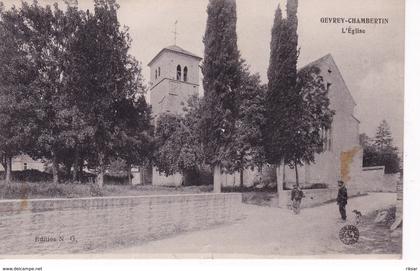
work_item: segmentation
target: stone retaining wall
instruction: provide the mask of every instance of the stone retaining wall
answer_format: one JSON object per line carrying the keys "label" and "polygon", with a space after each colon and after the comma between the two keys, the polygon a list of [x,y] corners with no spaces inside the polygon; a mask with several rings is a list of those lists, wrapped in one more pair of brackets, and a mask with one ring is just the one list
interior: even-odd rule
{"label": "stone retaining wall", "polygon": [[358,187],[361,191],[372,192],[396,192],[396,188],[397,182],[399,178],[400,173],[392,174],[385,174],[385,166],[376,166],[374,167],[364,167],[363,169],[353,182],[354,185]]}
{"label": "stone retaining wall", "polygon": [[235,221],[240,217],[241,193],[202,194],[119,197],[64,199],[4,200],[0,202],[0,255],[9,254],[39,254],[78,253],[130,244],[157,238],[178,232],[203,228],[213,225]]}

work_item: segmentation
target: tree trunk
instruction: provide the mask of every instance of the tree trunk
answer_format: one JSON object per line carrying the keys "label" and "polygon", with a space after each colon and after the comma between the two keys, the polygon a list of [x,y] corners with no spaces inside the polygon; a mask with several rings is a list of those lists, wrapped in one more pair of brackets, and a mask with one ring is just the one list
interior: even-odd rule
{"label": "tree trunk", "polygon": [[96,182],[99,187],[103,187],[104,177],[105,170],[104,161],[104,154],[100,152],[98,153],[99,165],[99,173],[97,177],[97,181]]}
{"label": "tree trunk", "polygon": [[7,166],[7,162],[6,155],[4,154],[1,155],[1,160],[0,162],[6,172]]}
{"label": "tree trunk", "polygon": [[281,167],[283,163],[283,161],[281,161],[281,162],[275,165],[276,169],[276,173],[277,187],[278,192],[282,191],[283,189],[283,181],[281,175]]}
{"label": "tree trunk", "polygon": [[66,163],[65,166],[65,178],[66,180],[70,179],[71,173],[72,163]]}
{"label": "tree trunk", "polygon": [[244,186],[244,180],[243,177],[244,179],[243,173],[244,173],[242,168],[240,171],[240,187],[243,188]]}
{"label": "tree trunk", "polygon": [[79,178],[79,157],[80,159],[79,149],[77,145],[76,147],[74,157],[73,165],[72,180],[73,182],[77,182]]}
{"label": "tree trunk", "polygon": [[286,166],[284,162],[283,165],[283,184],[285,181],[286,175],[285,170]]}
{"label": "tree trunk", "polygon": [[213,174],[213,185],[214,187],[213,192],[216,193],[221,193],[221,169],[219,164],[218,164],[214,167]]}
{"label": "tree trunk", "polygon": [[52,165],[53,179],[53,183],[57,184],[59,180],[58,171],[58,163],[56,154],[53,150],[52,155]]}
{"label": "tree trunk", "polygon": [[143,166],[138,166],[138,170],[140,174],[140,185],[144,185],[145,183],[145,170],[144,166],[142,167]]}
{"label": "tree trunk", "polygon": [[10,156],[6,156],[6,177],[5,179],[6,183],[10,183],[11,181],[12,165],[12,157]]}
{"label": "tree trunk", "polygon": [[296,185],[299,186],[299,176],[298,171],[297,164],[298,163],[294,162],[295,171],[296,177]]}
{"label": "tree trunk", "polygon": [[78,176],[78,180],[82,181],[83,177],[83,173],[84,161],[83,154],[82,156],[79,152],[79,163]]}
{"label": "tree trunk", "polygon": [[[277,190],[278,196],[279,207],[281,207],[282,203],[281,205],[282,200],[281,197],[282,197],[281,192],[283,189],[283,180],[281,176],[281,167],[283,163],[284,165],[284,161],[282,158],[281,162],[275,165],[276,171]],[[284,179],[284,176],[283,177]]]}
{"label": "tree trunk", "polygon": [[128,183],[130,185],[132,185],[131,170],[131,164],[129,163],[127,163],[127,167]]}

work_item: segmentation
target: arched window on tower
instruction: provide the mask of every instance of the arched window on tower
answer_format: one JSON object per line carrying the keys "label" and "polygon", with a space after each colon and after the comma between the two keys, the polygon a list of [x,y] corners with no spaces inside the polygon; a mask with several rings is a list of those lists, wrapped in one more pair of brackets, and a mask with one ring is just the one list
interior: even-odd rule
{"label": "arched window on tower", "polygon": [[155,70],[155,79],[157,79],[157,70]]}
{"label": "arched window on tower", "polygon": [[160,77],[161,74],[160,67],[158,67],[158,76]]}
{"label": "arched window on tower", "polygon": [[181,67],[179,64],[177,67],[177,74],[176,78],[177,80],[181,80]]}
{"label": "arched window on tower", "polygon": [[188,79],[188,69],[185,65],[183,72],[183,81],[187,81]]}

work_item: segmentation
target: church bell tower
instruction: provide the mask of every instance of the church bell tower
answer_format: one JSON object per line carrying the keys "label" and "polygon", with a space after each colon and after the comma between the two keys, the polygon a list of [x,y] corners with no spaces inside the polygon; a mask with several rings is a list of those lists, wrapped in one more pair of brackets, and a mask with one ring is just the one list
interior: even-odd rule
{"label": "church bell tower", "polygon": [[175,114],[182,113],[183,106],[191,95],[198,94],[199,82],[199,64],[202,58],[175,45],[163,48],[149,63],[150,71],[150,98],[153,116],[156,117],[162,113],[173,113]]}
{"label": "church bell tower", "polygon": [[[199,90],[199,64],[202,58],[187,51],[178,46],[174,45],[162,49],[149,63],[150,71],[150,100],[152,107],[152,115],[156,121],[161,113],[183,114],[183,110],[190,96],[198,94]],[[159,173],[155,167],[152,170],[152,185],[170,185],[178,186],[182,185],[183,176],[178,173],[169,176],[165,176]]]}

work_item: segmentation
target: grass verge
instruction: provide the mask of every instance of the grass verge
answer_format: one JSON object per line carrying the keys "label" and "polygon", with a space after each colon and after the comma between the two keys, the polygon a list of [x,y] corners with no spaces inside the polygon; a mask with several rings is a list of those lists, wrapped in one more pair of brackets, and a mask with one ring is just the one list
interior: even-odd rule
{"label": "grass verge", "polygon": [[5,183],[4,181],[0,181],[0,200],[5,199],[25,199],[48,198],[71,198],[92,197],[115,196],[131,196],[152,195],[169,194],[192,193],[197,193],[212,192],[212,186],[198,186],[176,187],[169,187],[146,185],[139,186],[119,185],[105,185],[102,187],[92,184],[73,184],[71,183],[55,184],[51,182],[39,182],[35,183],[27,182],[15,182]]}

